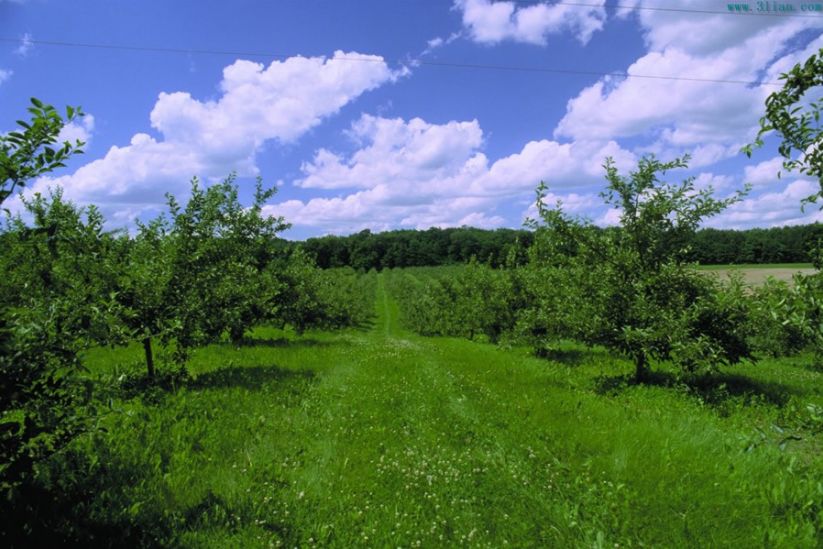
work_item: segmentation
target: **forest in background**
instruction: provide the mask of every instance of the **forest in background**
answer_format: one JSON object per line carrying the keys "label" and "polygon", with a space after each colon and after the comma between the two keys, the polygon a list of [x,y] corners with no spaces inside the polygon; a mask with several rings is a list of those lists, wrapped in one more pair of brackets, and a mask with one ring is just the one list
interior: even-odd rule
{"label": "forest in background", "polygon": [[[454,228],[431,228],[427,230],[398,230],[376,233],[366,230],[347,236],[326,236],[308,239],[301,244],[305,251],[316,258],[317,265],[322,268],[349,267],[362,270],[422,266],[435,266],[468,262],[473,258],[496,267],[504,265],[510,254],[517,265],[525,263],[528,249],[533,243],[534,235],[532,231],[503,228],[490,230],[468,227]],[[739,230],[704,228],[689,236],[687,257],[691,261],[706,265],[731,264],[805,263],[814,261],[810,252],[823,237],[823,224],[816,223],[807,225]]]}

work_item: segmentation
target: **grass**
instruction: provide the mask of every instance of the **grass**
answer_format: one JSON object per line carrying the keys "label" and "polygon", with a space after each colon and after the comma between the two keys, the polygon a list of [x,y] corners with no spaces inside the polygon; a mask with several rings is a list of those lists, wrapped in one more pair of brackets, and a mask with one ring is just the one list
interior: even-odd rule
{"label": "grass", "polygon": [[123,382],[140,371],[140,349],[96,350],[87,357],[91,375],[109,391],[100,431],[81,439],[43,474],[57,510],[65,515],[63,538],[87,545],[153,545],[190,547],[351,546],[642,546],[817,547],[823,525],[822,374],[809,368],[806,357],[768,361],[722,372],[717,378],[688,387],[680,384],[663,367],[654,384],[639,387],[628,382],[631,365],[601,350],[569,345],[540,360],[521,348],[503,348],[457,339],[420,337],[403,331],[382,274],[379,281],[374,328],[368,331],[295,334],[261,328],[243,346],[217,345],[197,351],[191,362],[192,381],[169,379],[164,389],[127,391]]}

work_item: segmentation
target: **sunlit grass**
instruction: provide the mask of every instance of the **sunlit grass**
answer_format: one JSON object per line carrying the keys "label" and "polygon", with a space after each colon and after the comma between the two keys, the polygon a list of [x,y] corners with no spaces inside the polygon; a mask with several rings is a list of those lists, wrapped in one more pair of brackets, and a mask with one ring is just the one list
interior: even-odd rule
{"label": "sunlit grass", "polygon": [[813,411],[823,405],[823,381],[805,356],[730,369],[701,385],[684,386],[664,367],[658,367],[657,383],[640,387],[628,382],[633,366],[600,350],[565,343],[540,360],[519,347],[506,349],[458,339],[417,337],[399,327],[397,307],[380,280],[373,330],[298,335],[271,329],[259,329],[244,346],[214,345],[194,353],[189,370],[193,379],[153,390],[126,392],[121,381],[142,372],[140,348],[95,350],[86,357],[90,375],[109,391],[100,431],[76,442],[72,455],[54,466],[74,476],[55,475],[55,482],[79,491],[71,510],[75,540],[104,539],[112,545],[171,545],[205,547],[332,546],[652,546],[817,547],[823,520],[821,426]]}

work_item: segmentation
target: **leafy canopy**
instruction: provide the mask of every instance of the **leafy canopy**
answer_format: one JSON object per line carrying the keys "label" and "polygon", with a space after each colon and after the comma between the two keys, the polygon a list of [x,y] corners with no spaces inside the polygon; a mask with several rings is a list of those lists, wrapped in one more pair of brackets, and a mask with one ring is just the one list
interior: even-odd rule
{"label": "leafy canopy", "polygon": [[66,106],[66,116],[64,120],[55,108],[35,98],[31,98],[31,106],[28,110],[32,117],[29,121],[17,120],[19,129],[0,136],[0,204],[19,188],[23,186],[30,180],[64,166],[64,162],[70,157],[83,152],[82,147],[86,144],[79,140],[74,143],[68,141],[58,144],[59,133],[65,125],[84,115],[80,107]]}
{"label": "leafy canopy", "polygon": [[765,101],[766,112],[760,120],[760,128],[754,143],[744,146],[743,150],[750,158],[754,147],[761,147],[764,143],[763,136],[773,131],[781,135],[783,139],[778,149],[780,154],[784,159],[783,166],[787,171],[797,171],[802,174],[817,178],[820,183],[820,191],[806,198],[803,203],[816,202],[818,198],[823,197],[823,151],[819,146],[823,137],[823,129],[820,124],[820,116],[823,105],[823,96],[811,92],[823,84],[823,48],[812,55],[803,63],[798,63],[787,73],[782,74],[780,79],[784,81],[783,88],[771,94]]}
{"label": "leafy canopy", "polygon": [[728,293],[692,270],[686,261],[691,236],[703,220],[717,214],[741,198],[745,191],[720,199],[714,197],[712,188],[698,189],[692,176],[678,183],[666,183],[659,178],[670,170],[687,167],[688,156],[667,163],[650,156],[640,159],[636,170],[622,176],[610,157],[604,163],[608,185],[602,195],[606,204],[620,211],[620,226],[613,229],[600,229],[588,222],[570,217],[563,212],[560,204],[550,209],[545,203],[546,185],[538,187],[538,212],[542,220],[532,253],[531,264],[552,287],[535,293],[549,306],[555,329],[543,329],[548,333],[605,345],[632,358],[635,363],[637,381],[645,380],[651,360],[673,360],[685,371],[709,370],[720,363],[733,363],[749,355],[741,330],[743,314]]}

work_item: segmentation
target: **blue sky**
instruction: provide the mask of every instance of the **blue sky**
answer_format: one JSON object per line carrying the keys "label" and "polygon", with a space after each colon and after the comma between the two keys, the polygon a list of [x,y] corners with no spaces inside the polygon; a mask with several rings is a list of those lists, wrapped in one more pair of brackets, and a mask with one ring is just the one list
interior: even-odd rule
{"label": "blue sky", "polygon": [[[293,223],[288,238],[357,231],[442,226],[518,227],[533,208],[534,186],[543,179],[568,210],[603,224],[615,223],[620,213],[606,208],[597,194],[603,187],[603,159],[611,155],[625,172],[644,154],[653,153],[666,160],[688,152],[694,156],[689,170],[669,174],[678,179],[691,175],[726,196],[748,182],[754,187],[747,199],[711,221],[710,225],[737,228],[791,224],[823,219],[815,208],[800,212],[800,202],[818,183],[786,174],[779,180],[775,139],[749,160],[738,149],[754,137],[765,99],[780,74],[823,46],[823,18],[744,16],[725,13],[727,2],[708,0],[563,2],[467,0],[317,0],[168,2],[0,0],[0,131],[10,130],[32,95],[57,106],[81,104],[89,116],[65,131],[65,136],[87,140],[86,155],[73,159],[67,168],[34,182],[27,192],[44,192],[58,184],[75,203],[99,205],[113,228],[162,212],[166,191],[184,199],[192,175],[211,183],[235,171],[247,197],[256,175],[280,189],[265,211]],[[699,79],[689,80],[610,76],[606,73]],[[516,70],[512,68],[537,68],[571,72]]]}

